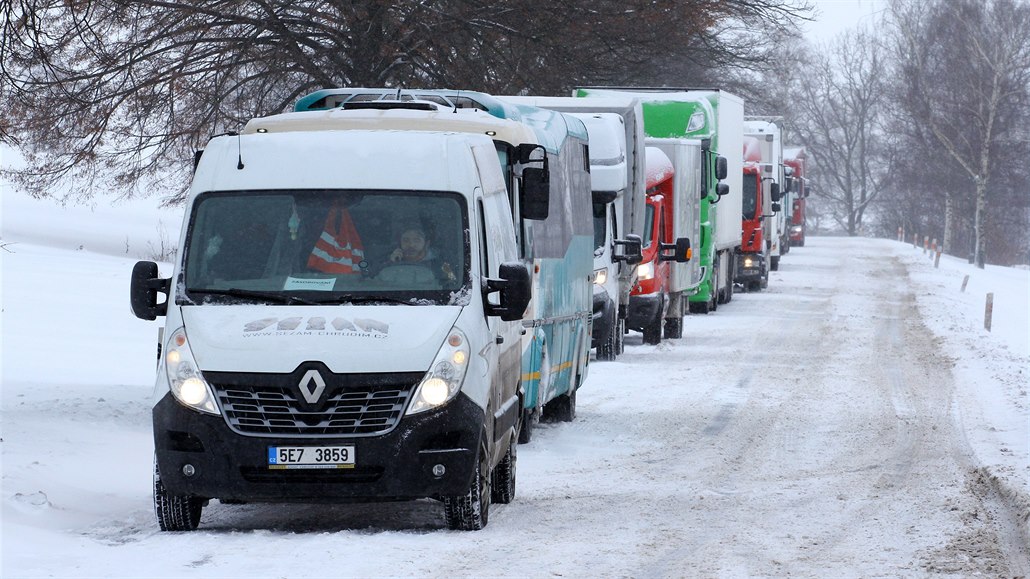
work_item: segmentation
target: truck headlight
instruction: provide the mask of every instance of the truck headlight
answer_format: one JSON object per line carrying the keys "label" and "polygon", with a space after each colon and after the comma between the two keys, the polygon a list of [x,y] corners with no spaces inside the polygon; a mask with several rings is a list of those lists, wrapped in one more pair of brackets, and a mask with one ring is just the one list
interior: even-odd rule
{"label": "truck headlight", "polygon": [[607,282],[608,272],[606,268],[595,270],[595,274],[594,283],[597,285],[603,285]]}
{"label": "truck headlight", "polygon": [[164,361],[166,374],[172,394],[181,403],[186,406],[202,412],[219,415],[211,389],[198,368],[188,342],[184,328],[180,328],[172,333],[165,348]]}
{"label": "truck headlight", "polygon": [[754,266],[755,265],[755,261],[752,256],[748,256],[744,258],[743,262],[743,266],[746,268],[750,268]]}
{"label": "truck headlight", "polygon": [[467,369],[470,353],[468,342],[464,333],[453,327],[447,338],[440,348],[429,369],[416,389],[413,399],[406,413],[411,415],[438,407],[450,400],[460,391]]}
{"label": "truck headlight", "polygon": [[795,225],[790,228],[791,233],[798,234],[802,232],[803,227],[799,225]]}
{"label": "truck headlight", "polygon": [[648,280],[654,278],[654,264],[653,260],[648,262],[639,264],[637,267],[637,275],[639,280]]}

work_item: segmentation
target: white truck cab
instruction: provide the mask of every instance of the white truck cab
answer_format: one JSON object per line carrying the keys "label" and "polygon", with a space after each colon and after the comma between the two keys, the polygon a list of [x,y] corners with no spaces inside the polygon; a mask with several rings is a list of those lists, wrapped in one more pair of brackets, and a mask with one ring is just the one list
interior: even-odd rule
{"label": "white truck cab", "polygon": [[504,179],[493,142],[485,135],[433,132],[355,130],[267,133],[212,138],[198,161],[172,277],[162,280],[154,262],[139,262],[133,272],[131,306],[141,320],[165,316],[153,410],[155,446],[154,501],[162,530],[192,530],[198,526],[203,506],[214,497],[224,502],[340,502],[435,498],[442,501],[450,528],[479,529],[487,524],[490,502],[508,503],[513,497],[520,408],[521,320],[530,296],[530,273],[519,259]]}

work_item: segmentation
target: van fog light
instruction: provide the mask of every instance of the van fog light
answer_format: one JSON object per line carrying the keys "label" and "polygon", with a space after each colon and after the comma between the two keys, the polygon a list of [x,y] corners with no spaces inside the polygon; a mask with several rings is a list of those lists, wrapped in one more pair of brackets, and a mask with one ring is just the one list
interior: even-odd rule
{"label": "van fog light", "polygon": [[433,466],[432,471],[433,475],[437,477],[441,477],[445,474],[446,470],[445,466],[441,464],[437,464]]}

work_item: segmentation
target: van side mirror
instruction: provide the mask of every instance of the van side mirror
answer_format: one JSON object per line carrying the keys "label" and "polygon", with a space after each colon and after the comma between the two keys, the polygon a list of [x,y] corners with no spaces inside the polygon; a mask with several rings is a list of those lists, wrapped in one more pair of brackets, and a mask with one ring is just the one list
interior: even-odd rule
{"label": "van side mirror", "polygon": [[688,238],[684,237],[676,239],[675,243],[671,244],[661,243],[659,248],[658,261],[674,261],[678,263],[683,263],[689,261],[692,256],[691,242]]}
{"label": "van side mirror", "polygon": [[523,218],[534,220],[543,220],[547,218],[549,213],[549,200],[550,194],[548,169],[527,167],[522,169],[522,192],[520,200],[520,213]]}
{"label": "van side mirror", "polygon": [[158,265],[151,261],[140,261],[135,264],[131,275],[130,288],[130,304],[133,314],[140,319],[151,321],[160,316],[166,315],[167,309],[167,300],[161,303],[157,303],[157,293],[163,293],[167,296],[170,290],[170,278],[162,279],[158,277]]}
{"label": "van side mirror", "polygon": [[617,251],[613,253],[612,261],[623,262],[629,265],[635,265],[642,262],[642,240],[640,236],[635,234],[627,234],[626,239],[620,240],[616,240],[613,242],[617,249],[622,248],[621,252]]}
{"label": "van side mirror", "polygon": [[726,158],[720,155],[716,158],[716,162],[715,175],[717,180],[722,180],[727,178],[728,174],[728,162]]}
{"label": "van side mirror", "polygon": [[781,191],[779,183],[773,182],[770,188],[770,197],[773,202],[779,202],[782,198],[783,194]]}
{"label": "van side mirror", "polygon": [[778,202],[774,202],[771,204],[771,208],[773,212],[773,213],[777,213],[781,211],[782,207],[782,205]]}
{"label": "van side mirror", "polygon": [[500,292],[499,304],[495,305],[484,300],[487,315],[500,317],[504,321],[510,321],[521,320],[529,303],[531,294],[531,279],[527,266],[520,262],[506,262],[499,265],[499,273],[500,279],[485,279],[484,299],[488,293]]}

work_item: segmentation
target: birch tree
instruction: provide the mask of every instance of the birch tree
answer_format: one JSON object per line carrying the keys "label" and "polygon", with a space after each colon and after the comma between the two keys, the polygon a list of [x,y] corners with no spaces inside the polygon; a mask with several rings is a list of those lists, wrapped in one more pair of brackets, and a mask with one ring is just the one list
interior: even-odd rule
{"label": "birch tree", "polygon": [[974,202],[972,261],[981,269],[986,262],[988,233],[991,225],[990,210],[991,176],[997,173],[1002,149],[1018,138],[1021,123],[1025,122],[1030,74],[1030,5],[1012,0],[940,0],[922,1],[894,0],[891,5],[890,43],[897,62],[895,78],[901,88],[899,106],[939,147],[942,154],[959,168],[966,177],[966,191],[942,181],[945,197],[944,249],[951,253],[958,195],[971,197]]}

